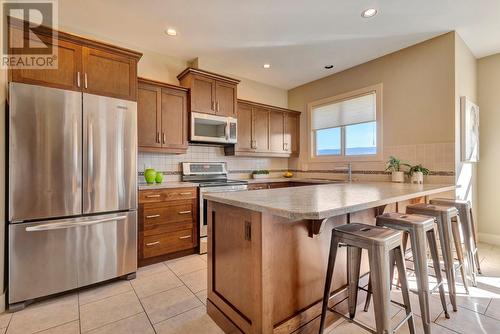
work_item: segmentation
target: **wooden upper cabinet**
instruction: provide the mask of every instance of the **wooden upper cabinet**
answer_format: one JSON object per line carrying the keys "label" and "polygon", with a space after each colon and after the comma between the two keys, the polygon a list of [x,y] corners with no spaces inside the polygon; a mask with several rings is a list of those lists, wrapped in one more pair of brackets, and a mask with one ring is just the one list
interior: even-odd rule
{"label": "wooden upper cabinet", "polygon": [[253,125],[252,127],[253,119],[252,110],[252,106],[244,103],[239,102],[237,112],[237,122],[238,120],[237,129],[237,139],[236,150],[242,152],[250,152],[254,150],[253,137],[252,133]]}
{"label": "wooden upper cabinet", "polygon": [[279,111],[275,111],[271,110],[270,113],[270,121],[269,126],[270,128],[269,133],[270,151],[273,152],[281,153],[285,152],[284,138],[285,132],[285,117],[283,112]]}
{"label": "wooden upper cabinet", "polygon": [[83,90],[88,93],[130,100],[136,100],[137,80],[137,61],[129,57],[99,50],[87,47],[83,47],[83,67],[84,79]]}
{"label": "wooden upper cabinet", "polygon": [[269,143],[269,135],[270,123],[269,110],[261,107],[257,107],[253,109],[253,144],[253,148],[261,152],[266,152],[270,150]]}
{"label": "wooden upper cabinet", "polygon": [[289,153],[293,156],[298,156],[300,148],[300,113],[287,113],[285,116],[285,127],[284,146],[284,150]]}
{"label": "wooden upper cabinet", "polygon": [[236,85],[230,84],[224,82],[216,81],[216,114],[221,116],[236,117],[237,101],[237,96]]}
{"label": "wooden upper cabinet", "polygon": [[161,87],[143,82],[139,82],[137,107],[138,111],[137,117],[138,123],[138,144],[139,148],[161,148]]}
{"label": "wooden upper cabinet", "polygon": [[147,79],[139,78],[138,91],[138,146],[140,151],[171,153],[185,153],[188,148],[188,123],[187,100],[187,88],[180,87]]}
{"label": "wooden upper cabinet", "polygon": [[[11,81],[77,91],[81,91],[95,94],[130,100],[137,100],[137,63],[143,54],[134,51],[69,34],[64,32],[56,32],[57,39],[55,44],[57,60],[57,69],[9,69],[9,80]],[[31,44],[43,43],[48,44],[53,43],[52,32],[49,28],[41,26],[32,29],[33,33],[29,36]],[[11,38],[25,38],[18,26],[22,23],[16,23],[10,31]]]}
{"label": "wooden upper cabinet", "polygon": [[300,113],[295,111],[249,101],[242,100],[238,100],[237,109],[237,132],[238,130],[237,143],[233,146],[225,146],[225,155],[252,156],[275,157],[283,157],[298,156],[299,152],[300,132]]}
{"label": "wooden upper cabinet", "polygon": [[162,120],[161,124],[162,132],[162,147],[168,150],[174,150],[186,151],[188,147],[188,143],[187,98],[186,92],[170,88],[161,88],[161,110]]}
{"label": "wooden upper cabinet", "polygon": [[189,107],[190,111],[225,116],[235,117],[237,106],[237,86],[239,80],[198,69],[188,68],[177,76],[181,85],[190,89],[189,98]]}
{"label": "wooden upper cabinet", "polygon": [[215,80],[201,76],[194,75],[192,78],[191,99],[191,111],[212,114],[216,114],[215,105]]}

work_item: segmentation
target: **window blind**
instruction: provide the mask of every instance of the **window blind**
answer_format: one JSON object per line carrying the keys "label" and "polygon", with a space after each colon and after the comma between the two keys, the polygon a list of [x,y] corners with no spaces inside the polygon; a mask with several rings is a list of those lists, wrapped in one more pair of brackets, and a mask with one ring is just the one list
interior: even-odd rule
{"label": "window blind", "polygon": [[376,93],[374,92],[368,94],[349,99],[312,108],[312,129],[315,130],[337,127],[368,122],[376,120]]}

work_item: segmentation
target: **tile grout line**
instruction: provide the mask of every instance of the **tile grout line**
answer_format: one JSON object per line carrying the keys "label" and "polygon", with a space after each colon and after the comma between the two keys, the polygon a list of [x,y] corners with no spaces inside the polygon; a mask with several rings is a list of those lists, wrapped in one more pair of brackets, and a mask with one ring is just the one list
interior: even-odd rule
{"label": "tile grout line", "polygon": [[71,320],[60,324],[43,329],[35,331],[36,332],[31,332],[31,334],[35,334],[52,329],[62,326],[66,325],[75,321],[78,321],[76,320]]}
{"label": "tile grout line", "polygon": [[78,311],[78,322],[79,332],[80,334],[82,333],[81,322],[80,304],[80,292],[78,292],[77,295]]}
{"label": "tile grout line", "polygon": [[148,313],[147,312],[144,307],[141,299],[137,294],[133,285],[131,283],[132,289],[132,290],[136,296],[140,304],[142,309],[146,316],[155,334],[157,334],[156,330],[150,318]]}

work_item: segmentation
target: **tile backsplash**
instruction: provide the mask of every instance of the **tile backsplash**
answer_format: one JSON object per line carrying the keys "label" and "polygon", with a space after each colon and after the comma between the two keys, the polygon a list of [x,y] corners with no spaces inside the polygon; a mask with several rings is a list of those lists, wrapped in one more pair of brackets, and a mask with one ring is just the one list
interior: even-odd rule
{"label": "tile backsplash", "polygon": [[178,179],[181,172],[181,162],[226,162],[230,173],[235,174],[250,174],[251,170],[261,169],[265,169],[277,172],[288,170],[288,158],[270,158],[248,157],[241,157],[225,156],[223,147],[219,146],[197,146],[193,145],[188,148],[187,154],[171,154],[155,153],[139,152],[138,157],[138,173],[144,172],[145,168],[153,168],[166,174],[171,179]]}

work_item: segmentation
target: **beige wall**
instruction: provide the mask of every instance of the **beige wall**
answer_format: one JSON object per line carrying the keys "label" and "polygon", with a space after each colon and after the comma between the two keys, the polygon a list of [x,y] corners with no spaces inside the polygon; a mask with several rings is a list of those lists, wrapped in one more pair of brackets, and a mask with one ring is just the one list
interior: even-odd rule
{"label": "beige wall", "polygon": [[[383,141],[384,157],[394,154],[413,163],[423,163],[433,170],[454,171],[454,115],[455,111],[454,78],[454,33],[448,33],[438,37],[335,74],[290,90],[288,94],[288,104],[291,109],[305,111],[309,102],[351,91],[379,83],[383,83]],[[315,163],[307,164],[306,141],[306,116],[303,112],[302,117],[301,140],[302,144],[300,158],[292,162],[291,166],[311,170],[332,168],[333,164]],[[360,163],[354,164],[354,169],[383,169],[384,163]]]}
{"label": "beige wall", "polygon": [[455,149],[456,183],[461,187],[456,190],[456,198],[470,200],[473,206],[478,222],[480,219],[477,215],[477,169],[475,163],[461,163],[461,120],[460,97],[465,96],[475,103],[478,103],[477,98],[477,60],[468,47],[459,35],[455,33]]}
{"label": "beige wall", "polygon": [[480,160],[478,164],[479,206],[479,236],[480,240],[491,243],[500,244],[500,226],[498,212],[500,193],[500,179],[499,175],[500,157],[500,149],[499,149],[500,137],[500,54],[496,54],[478,60],[478,95],[480,111]]}

